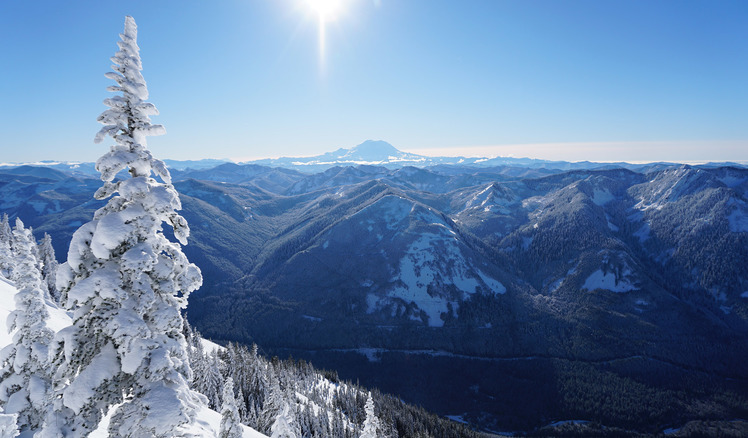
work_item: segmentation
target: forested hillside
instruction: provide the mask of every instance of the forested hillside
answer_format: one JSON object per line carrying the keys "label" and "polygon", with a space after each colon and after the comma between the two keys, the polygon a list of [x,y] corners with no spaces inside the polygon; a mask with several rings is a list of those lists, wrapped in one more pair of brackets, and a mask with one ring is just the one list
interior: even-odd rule
{"label": "forested hillside", "polygon": [[[180,172],[176,183],[193,236],[184,253],[202,269],[205,285],[191,297],[187,316],[196,327],[216,340],[257,344],[270,355],[302,358],[446,415],[458,416],[492,430],[528,430],[560,420],[584,418],[609,426],[655,431],[696,421],[743,418],[746,395],[745,357],[746,309],[746,171],[740,168],[674,167],[643,173],[626,170],[581,170],[529,177],[493,168],[387,169],[369,166],[333,169],[314,175],[257,166],[223,165],[213,169]],[[87,198],[91,180],[29,168],[17,168],[3,174],[4,211],[34,211],[29,220],[37,229],[64,243],[80,217],[88,216],[98,205]]]}

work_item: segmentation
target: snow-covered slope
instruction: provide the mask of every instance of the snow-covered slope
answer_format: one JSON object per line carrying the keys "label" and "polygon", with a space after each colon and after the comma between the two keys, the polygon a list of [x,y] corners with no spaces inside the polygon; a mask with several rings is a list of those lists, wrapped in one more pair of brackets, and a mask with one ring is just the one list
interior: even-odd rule
{"label": "snow-covered slope", "polygon": [[[13,332],[9,333],[5,328],[4,322],[6,321],[10,312],[14,310],[14,297],[17,291],[15,285],[10,281],[1,276],[0,278],[0,350],[12,342]],[[198,413],[197,422],[198,430],[214,430],[216,433],[210,437],[217,436],[220,427],[221,417],[220,413],[214,411],[206,407],[203,407]],[[63,310],[51,303],[47,302],[47,307],[50,317],[48,321],[50,328],[57,331],[71,324],[70,316]],[[105,416],[98,428],[89,436],[92,438],[105,438],[108,436],[107,429],[110,417],[114,410],[111,410],[109,414]],[[244,426],[244,438],[257,438],[266,436],[248,427]],[[215,344],[206,341],[206,347],[210,347],[217,348]]]}
{"label": "snow-covered slope", "polygon": [[[460,384],[425,399],[422,386],[402,389],[402,382],[417,382],[425,369],[437,373],[444,368],[424,362],[415,367],[395,352],[445,351],[467,368],[473,359],[549,357],[596,363],[622,357],[653,357],[687,370],[697,366],[716,375],[743,377],[748,349],[742,341],[748,322],[748,171],[739,168],[675,167],[646,173],[617,169],[524,175],[502,173],[498,169],[428,168],[338,167],[316,175],[229,165],[176,182],[193,235],[184,252],[202,268],[206,280],[200,292],[190,297],[189,320],[209,337],[259,343],[267,354],[299,356],[353,379],[368,371],[370,380],[360,380],[442,413],[485,412],[485,406],[462,407],[475,398],[472,387],[480,387],[488,400],[504,400],[494,410],[510,418],[511,392],[488,387],[506,378],[507,372],[473,370]],[[54,174],[21,169],[16,175],[0,174],[0,211],[23,218],[39,233],[49,231],[54,240],[66,244],[78,218],[90,218],[94,205],[84,183],[71,179],[59,185]],[[386,367],[373,364],[371,351]]]}

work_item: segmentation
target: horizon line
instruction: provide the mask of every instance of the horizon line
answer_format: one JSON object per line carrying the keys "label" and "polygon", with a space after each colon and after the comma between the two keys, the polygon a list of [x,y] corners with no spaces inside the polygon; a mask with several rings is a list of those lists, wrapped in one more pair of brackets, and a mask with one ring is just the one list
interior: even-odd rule
{"label": "horizon line", "polygon": [[[712,163],[725,163],[748,164],[748,156],[739,158],[734,156],[745,154],[748,149],[748,140],[686,140],[684,141],[617,141],[595,142],[550,142],[424,147],[408,147],[401,149],[394,146],[398,151],[430,158],[471,158],[488,159],[503,158],[575,163],[585,162],[607,164],[625,163],[630,164],[664,163],[698,165]],[[315,155],[248,156],[222,158],[165,158],[162,160],[185,161],[216,160],[239,164],[265,160],[312,158],[333,151]],[[19,162],[0,162],[0,167],[27,165],[48,166],[62,163],[69,164],[92,163],[96,161],[44,159]],[[363,142],[349,148],[334,148],[351,150]],[[705,150],[713,157],[703,157]],[[673,158],[679,154],[682,158]]]}

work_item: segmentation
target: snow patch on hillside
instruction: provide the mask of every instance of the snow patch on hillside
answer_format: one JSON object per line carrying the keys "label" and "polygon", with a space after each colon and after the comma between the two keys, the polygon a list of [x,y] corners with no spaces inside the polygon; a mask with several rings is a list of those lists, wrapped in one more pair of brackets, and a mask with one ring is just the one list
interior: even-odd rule
{"label": "snow patch on hillside", "polygon": [[547,287],[550,292],[556,292],[565,282],[569,277],[575,274],[577,269],[579,265],[579,261],[574,266],[567,271],[566,275],[558,279]]}
{"label": "snow patch on hillside", "polygon": [[[444,225],[436,223],[440,234],[424,233],[408,247],[405,254],[400,261],[398,273],[391,279],[396,285],[387,293],[387,297],[380,298],[372,294],[367,295],[367,311],[371,313],[392,303],[392,298],[416,305],[418,309],[426,314],[428,325],[434,327],[440,327],[444,325],[441,315],[449,311],[450,305],[453,312],[457,312],[459,298],[465,299],[482,288],[493,293],[503,294],[507,291],[504,285],[490,277],[476,268],[468,266],[456,242],[453,231]],[[442,290],[454,286],[462,296],[457,298]],[[420,320],[420,315],[411,313],[411,319]]]}
{"label": "snow patch on hillside", "polygon": [[631,274],[629,270],[625,270],[621,278],[617,278],[616,274],[612,272],[605,272],[601,269],[598,269],[587,278],[582,288],[590,291],[598,289],[608,290],[609,291],[619,293],[627,292],[638,289],[635,285],[631,283],[627,277]]}
{"label": "snow patch on hillside", "polygon": [[651,209],[661,210],[665,204],[676,200],[690,191],[692,184],[700,178],[704,173],[698,169],[691,169],[685,166],[675,169],[670,169],[663,171],[656,175],[654,179],[647,184],[647,190],[639,195],[639,201],[634,208],[644,211]]}
{"label": "snow patch on hillside", "polygon": [[[474,293],[479,284],[474,278],[467,278],[465,265],[458,262],[450,269],[437,269],[439,264],[434,253],[430,249],[435,247],[439,241],[443,244],[443,237],[432,234],[425,234],[412,244],[405,255],[401,260],[399,276],[392,280],[398,280],[402,284],[394,288],[388,293],[389,297],[398,298],[414,303],[427,314],[429,327],[442,327],[444,323],[439,316],[448,311],[448,300],[443,297],[430,295],[428,287],[444,274],[446,282],[449,281],[462,291],[468,293]],[[446,249],[457,249],[450,245]]]}
{"label": "snow patch on hillside", "polygon": [[491,278],[486,276],[482,271],[477,271],[478,274],[483,281],[490,290],[492,292],[495,294],[502,294],[506,293],[506,287],[500,282]]}
{"label": "snow patch on hillside", "polygon": [[618,232],[619,231],[619,227],[612,223],[611,220],[610,216],[606,213],[605,215],[608,228],[612,231],[614,232]]}
{"label": "snow patch on hillside", "polygon": [[508,206],[519,203],[519,197],[507,195],[506,194],[500,195],[493,184],[490,184],[479,192],[472,196],[465,204],[465,209],[480,209],[485,212],[494,212],[499,214],[508,215],[512,213]]}

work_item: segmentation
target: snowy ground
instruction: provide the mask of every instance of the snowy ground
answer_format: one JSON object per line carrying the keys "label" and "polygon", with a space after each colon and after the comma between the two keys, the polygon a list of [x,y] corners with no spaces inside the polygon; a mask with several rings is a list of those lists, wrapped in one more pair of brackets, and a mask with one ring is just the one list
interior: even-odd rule
{"label": "snowy ground", "polygon": [[[13,283],[0,276],[0,349],[4,347],[12,342],[12,333],[8,333],[4,323],[6,321],[9,314],[14,308],[14,296],[17,292]],[[217,436],[217,432],[220,428],[221,414],[205,407],[198,412],[197,422],[203,426],[200,430],[210,429],[209,430],[217,431],[211,437]],[[71,324],[71,320],[67,313],[48,302],[48,310],[50,315],[49,324],[52,329],[57,331]],[[92,438],[106,438],[108,435],[106,431],[108,426],[110,417],[112,410],[102,421],[98,429],[88,436]],[[244,438],[257,438],[266,436],[248,427],[244,426]],[[206,340],[205,346],[210,349],[219,348],[223,348],[213,343]]]}
{"label": "snowy ground", "polygon": [[589,276],[582,287],[584,289],[592,291],[593,290],[601,289],[619,293],[627,292],[638,289],[627,277],[630,273],[630,271],[625,271],[622,278],[617,278],[614,272],[603,272],[603,269],[598,269]]}
{"label": "snowy ground", "polygon": [[[218,435],[217,431],[220,429],[221,414],[206,407],[204,407],[198,412],[197,419],[197,423],[196,434],[206,429],[216,431],[215,435],[211,435],[211,438]],[[93,432],[88,436],[91,438],[108,438],[107,430],[113,409],[112,409],[106,417],[101,422],[98,429]],[[257,438],[266,437],[266,436],[246,426],[243,426],[244,430],[243,438]]]}

